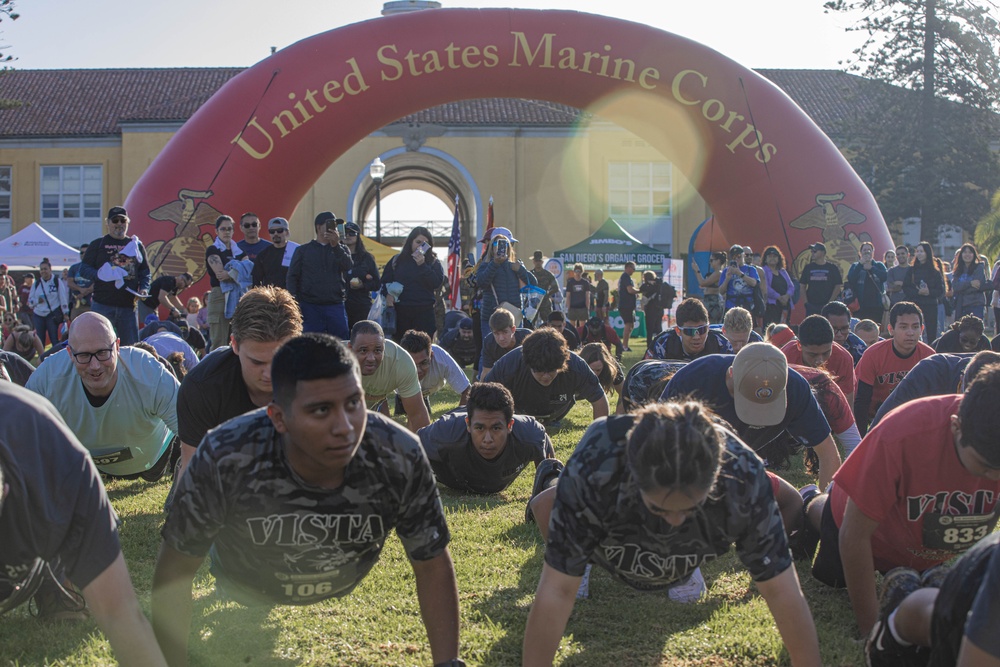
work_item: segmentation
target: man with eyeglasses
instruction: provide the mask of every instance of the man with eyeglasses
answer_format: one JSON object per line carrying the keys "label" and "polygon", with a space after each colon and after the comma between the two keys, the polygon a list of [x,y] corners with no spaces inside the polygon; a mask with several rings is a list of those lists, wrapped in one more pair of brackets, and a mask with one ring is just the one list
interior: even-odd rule
{"label": "man with eyeglasses", "polygon": [[271,238],[271,243],[256,256],[252,273],[253,287],[271,285],[283,288],[286,283],[288,268],[291,262],[291,258],[299,244],[289,240],[289,223],[285,218],[275,217],[268,222],[268,232]]}
{"label": "man with eyeglasses", "polygon": [[[151,277],[146,250],[137,237],[128,238],[127,234],[130,221],[126,209],[120,206],[109,208],[107,216],[108,234],[90,243],[84,256],[79,275],[94,282],[92,310],[110,320],[122,345],[131,345],[139,341],[138,326],[136,311],[137,293],[144,294],[150,289]],[[98,271],[107,264],[118,266],[117,257],[134,239],[137,261],[124,263],[121,267],[126,269],[128,275],[122,280],[103,280],[98,275]]]}
{"label": "man with eyeglasses", "polygon": [[91,458],[49,402],[8,382],[0,382],[0,413],[17,417],[0,420],[0,545],[0,615],[32,599],[40,618],[50,620],[83,620],[89,611],[107,638],[120,665],[166,666],[164,658],[136,597],[121,550],[117,518]]}
{"label": "man with eyeglasses", "polygon": [[90,452],[101,473],[129,479],[140,477],[147,481],[157,481],[180,454],[179,442],[175,438],[178,429],[176,407],[179,383],[171,372],[147,352],[133,347],[120,347],[110,321],[99,313],[89,312],[80,315],[71,325],[67,350],[54,355],[38,368],[25,386],[51,401],[64,417],[68,426]]}
{"label": "man with eyeglasses", "polygon": [[722,333],[710,329],[707,310],[702,302],[696,298],[687,298],[677,308],[675,316],[675,327],[658,335],[645,355],[645,359],[678,360],[688,361],[712,354],[733,354],[732,346]]}
{"label": "man with eyeglasses", "polygon": [[821,308],[820,314],[830,322],[834,332],[834,341],[850,353],[856,368],[867,347],[864,341],[851,330],[851,314],[849,309],[842,301],[832,301]]}

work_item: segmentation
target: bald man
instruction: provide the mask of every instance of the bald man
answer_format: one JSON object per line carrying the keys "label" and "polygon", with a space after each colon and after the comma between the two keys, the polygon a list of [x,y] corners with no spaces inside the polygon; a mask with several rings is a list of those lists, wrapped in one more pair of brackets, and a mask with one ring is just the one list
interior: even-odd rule
{"label": "bald man", "polygon": [[47,398],[62,415],[67,424],[91,455],[101,472],[112,476],[157,481],[179,456],[179,444],[176,440],[177,425],[176,408],[178,382],[172,373],[153,356],[143,350],[120,346],[111,322],[104,316],[94,312],[86,312],[77,317],[70,326],[68,347],[45,361],[32,376],[25,387]]}

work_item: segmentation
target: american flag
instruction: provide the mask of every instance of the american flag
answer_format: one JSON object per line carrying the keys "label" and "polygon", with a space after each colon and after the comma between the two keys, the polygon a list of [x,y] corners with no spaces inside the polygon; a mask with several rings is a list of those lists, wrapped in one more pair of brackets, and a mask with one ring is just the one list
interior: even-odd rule
{"label": "american flag", "polygon": [[460,283],[462,275],[461,258],[461,232],[459,220],[458,196],[456,194],[455,203],[455,209],[452,232],[448,245],[448,260],[449,296],[453,309],[461,309],[461,300]]}

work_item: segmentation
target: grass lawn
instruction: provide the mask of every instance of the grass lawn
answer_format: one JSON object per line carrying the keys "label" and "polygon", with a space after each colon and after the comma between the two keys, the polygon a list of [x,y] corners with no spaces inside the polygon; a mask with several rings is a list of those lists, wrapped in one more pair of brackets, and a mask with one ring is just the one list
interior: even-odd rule
{"label": "grass lawn", "polygon": [[[397,537],[391,536],[378,565],[351,596],[308,607],[244,608],[216,597],[206,566],[196,580],[196,599],[190,653],[192,665],[431,665],[431,660],[415,594],[413,574]],[[694,605],[671,603],[665,593],[640,593],[614,581],[596,568],[591,579],[591,598],[576,603],[556,663],[575,666],[690,665],[712,666],[788,664],[788,658],[764,601],[758,596],[733,551],[703,568],[710,596]],[[471,665],[519,665],[524,627],[541,570],[544,546],[534,525],[524,524],[524,508],[533,482],[530,467],[508,490],[497,496],[468,496],[442,488],[441,494],[452,535],[451,550],[457,572],[461,612],[461,655]],[[3,617],[0,627],[0,665],[114,665],[108,644],[92,622],[75,625],[38,623],[23,607]],[[153,484],[140,481],[109,481],[109,495],[122,520],[121,535],[125,556],[141,602],[148,613],[152,575],[168,481]],[[829,589],[812,580],[808,567],[798,564],[799,575],[816,621],[824,665],[863,665],[861,642],[854,639],[854,622],[846,592]],[[576,406],[553,439],[558,457],[566,461],[591,420],[589,403]],[[458,404],[455,394],[443,391],[434,402],[435,416]],[[809,482],[799,461],[787,477],[797,487]],[[626,353],[627,366],[638,361],[640,352]]]}

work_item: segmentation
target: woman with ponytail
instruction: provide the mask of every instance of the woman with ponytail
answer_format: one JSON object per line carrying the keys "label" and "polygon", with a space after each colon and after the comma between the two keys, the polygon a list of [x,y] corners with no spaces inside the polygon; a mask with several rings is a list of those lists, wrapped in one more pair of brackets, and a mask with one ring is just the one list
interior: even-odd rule
{"label": "woman with ponytail", "polygon": [[774,493],[775,484],[766,475],[762,461],[730,431],[714,422],[710,411],[699,402],[653,403],[634,414],[596,420],[589,428],[554,485],[536,495],[528,504],[546,541],[545,563],[528,621],[524,641],[524,665],[551,664],[577,597],[586,596],[581,585],[591,563],[603,568],[615,578],[638,590],[665,590],[674,602],[694,602],[706,592],[699,564],[725,554],[733,544],[768,605],[794,666],[821,665],[814,622],[800,588]]}

